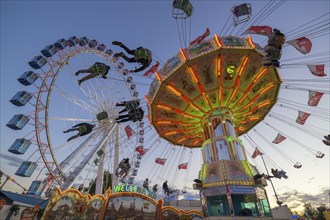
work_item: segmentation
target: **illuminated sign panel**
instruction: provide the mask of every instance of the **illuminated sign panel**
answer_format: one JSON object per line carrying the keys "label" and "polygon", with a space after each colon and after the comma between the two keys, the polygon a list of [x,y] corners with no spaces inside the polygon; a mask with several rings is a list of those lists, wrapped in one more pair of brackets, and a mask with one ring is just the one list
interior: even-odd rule
{"label": "illuminated sign panel", "polygon": [[154,193],[150,191],[149,191],[145,188],[133,185],[115,185],[113,188],[113,192],[119,193],[120,192],[131,192],[140,193],[150,197],[154,199],[156,199],[157,195]]}

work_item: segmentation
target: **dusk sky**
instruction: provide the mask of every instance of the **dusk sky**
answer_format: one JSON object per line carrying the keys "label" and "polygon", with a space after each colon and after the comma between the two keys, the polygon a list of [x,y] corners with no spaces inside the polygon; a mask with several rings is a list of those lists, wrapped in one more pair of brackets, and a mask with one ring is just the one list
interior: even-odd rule
{"label": "dusk sky", "polygon": [[[36,146],[31,146],[23,156],[10,153],[8,149],[16,138],[21,138],[33,130],[32,126],[28,125],[21,131],[10,130],[6,125],[13,115],[18,113],[27,114],[34,110],[32,105],[20,107],[15,106],[8,101],[19,91],[37,92],[35,86],[24,87],[16,79],[26,71],[33,69],[27,63],[48,44],[52,44],[59,39],[74,36],[95,39],[116,52],[122,51],[110,43],[115,40],[123,42],[132,49],[142,46],[150,49],[154,56],[154,63],[158,60],[162,65],[170,58],[179,52],[181,35],[178,31],[181,27],[172,16],[172,1],[167,0],[145,1],[113,1],[81,1],[77,0],[67,1],[1,1],[1,126],[0,169],[28,188],[31,182],[38,177],[41,170],[40,179],[45,176],[46,170],[42,170],[43,164],[39,162],[38,167],[30,179],[14,175],[21,162],[30,158],[35,161],[41,158]],[[284,33],[293,33],[300,25],[302,31],[290,35],[287,40],[304,36],[316,31],[311,25],[315,27],[323,25],[326,30],[322,36],[312,35],[311,40],[313,44],[312,51],[304,56],[291,46],[284,45],[282,59],[285,64],[317,62],[324,64],[326,76],[320,81],[310,73],[307,67],[302,65],[288,65],[278,70],[284,82],[296,88],[300,88],[306,85],[298,80],[317,83],[305,89],[281,89],[278,96],[279,100],[269,114],[290,119],[294,122],[297,116],[297,110],[284,108],[283,100],[288,100],[289,106],[303,106],[307,108],[308,88],[318,88],[325,92],[317,107],[309,108],[311,115],[306,124],[299,129],[268,116],[252,130],[248,134],[271,160],[287,173],[288,179],[274,180],[274,185],[281,200],[294,210],[301,210],[303,202],[310,202],[314,205],[329,204],[330,166],[329,147],[322,143],[323,135],[330,134],[329,113],[329,92],[330,88],[329,73],[329,17],[330,5],[329,1],[295,1],[287,0],[271,13],[265,14],[264,18],[256,21],[255,25],[267,25],[280,30]],[[151,179],[151,185],[155,183],[161,184],[166,179],[178,188],[192,188],[192,180],[197,178],[202,162],[200,149],[176,149],[171,152],[167,151],[169,145],[162,138],[159,146],[144,157],[136,180],[138,184],[146,178]],[[232,6],[246,1],[216,1],[200,0],[191,2],[194,7],[191,23],[187,22],[187,27],[191,28],[190,41],[205,33],[206,28],[210,29],[210,37],[220,33],[229,17]],[[61,95],[61,90],[67,90],[80,97],[81,92],[74,78],[64,74],[60,74],[51,97],[50,116],[54,118],[90,118],[90,115],[77,107],[72,107]],[[71,127],[74,122],[50,121],[51,138],[54,146],[63,147],[69,135],[64,135],[62,131]],[[109,84],[103,89],[110,94],[109,102],[123,101],[129,97],[125,82],[108,80]],[[100,58],[93,55],[77,55],[63,72],[73,72],[89,66]],[[147,94],[152,79],[141,76],[144,72],[132,74],[141,100]],[[273,141],[278,132],[265,124],[271,124],[290,138],[274,147],[270,145],[257,135],[259,131],[269,142]],[[135,139],[122,143],[120,152],[121,158],[128,157],[135,145]],[[252,20],[261,13],[268,1],[252,1]],[[173,159],[172,163],[162,168],[153,169],[157,165],[154,161],[156,157],[164,156],[167,152],[168,160]],[[244,24],[239,25],[233,31],[231,17],[222,33],[236,35]],[[54,152],[58,161],[62,161],[74,145]],[[272,209],[277,204],[270,183],[266,188]],[[188,170],[174,171],[179,163],[188,161],[191,153],[191,163]],[[81,181],[95,177],[95,167],[88,169],[80,179]],[[260,157],[254,160],[249,156],[249,161],[257,166],[261,172],[266,172]],[[283,154],[289,156],[304,165],[301,169],[295,169]],[[307,146],[316,151],[320,151],[325,154],[324,158],[318,159],[303,147]],[[21,193],[21,189],[9,181],[3,189]],[[248,154],[252,153],[254,148],[243,135],[241,138]],[[264,46],[267,38],[263,36],[251,35],[254,41]],[[153,128],[146,133],[146,139],[158,138]],[[198,191],[189,190],[186,197],[197,198]],[[320,135],[315,137],[308,129],[316,129]],[[309,24],[303,25],[325,14],[325,16]],[[117,77],[116,72],[113,68],[110,73]],[[142,100],[142,105],[146,111],[146,102]],[[273,165],[266,160],[269,169]],[[137,65],[131,64],[127,68],[133,68]],[[145,146],[152,149],[151,143]],[[75,146],[82,142],[74,142]],[[121,135],[125,136],[122,128]],[[325,54],[322,58],[319,54]]]}

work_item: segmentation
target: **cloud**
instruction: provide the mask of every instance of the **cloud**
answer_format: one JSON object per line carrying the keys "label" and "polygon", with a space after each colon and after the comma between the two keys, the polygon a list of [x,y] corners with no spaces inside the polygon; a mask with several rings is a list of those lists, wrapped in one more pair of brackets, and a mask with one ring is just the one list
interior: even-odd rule
{"label": "cloud", "polygon": [[[305,193],[300,191],[294,190],[288,191],[284,193],[280,196],[280,201],[281,199],[284,203],[288,204],[289,207],[293,209],[298,207],[304,204],[305,203],[309,203],[313,206],[316,207],[327,203],[327,199],[329,195],[330,191],[328,187],[325,187],[321,188],[320,193],[313,195]],[[314,179],[312,178],[311,178],[309,179]]]}
{"label": "cloud", "polygon": [[19,167],[20,165],[20,163],[14,162],[7,162],[8,165],[12,167]]}
{"label": "cloud", "polygon": [[25,162],[25,160],[15,156],[5,155],[7,154],[1,154],[0,157],[4,159],[10,161],[6,163],[11,166],[16,166],[20,165],[24,160]]}

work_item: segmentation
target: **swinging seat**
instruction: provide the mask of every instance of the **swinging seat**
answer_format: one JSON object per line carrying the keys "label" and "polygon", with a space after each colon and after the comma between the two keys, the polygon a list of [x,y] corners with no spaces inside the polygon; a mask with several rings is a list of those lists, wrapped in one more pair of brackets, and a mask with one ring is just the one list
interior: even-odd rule
{"label": "swinging seat", "polygon": [[185,19],[191,16],[193,11],[193,7],[189,0],[174,0],[173,3],[173,7],[172,14],[173,18],[178,19]]}
{"label": "swinging seat", "polygon": [[316,155],[317,158],[322,158],[326,155],[325,154],[319,151],[318,151]]}
{"label": "swinging seat", "polygon": [[147,60],[150,64],[152,56],[151,55],[151,51],[145,48],[139,48],[141,49],[137,49],[134,54],[134,57],[137,61],[142,60]]}
{"label": "swinging seat", "polygon": [[234,21],[233,25],[236,26],[239,24],[243,23],[249,20],[251,16],[252,12],[252,9],[250,4],[249,3],[245,3],[237,6],[234,6],[231,10],[231,11],[233,15],[233,19]]}
{"label": "swinging seat", "polygon": [[294,165],[294,168],[300,169],[302,166],[302,164],[298,162]]}

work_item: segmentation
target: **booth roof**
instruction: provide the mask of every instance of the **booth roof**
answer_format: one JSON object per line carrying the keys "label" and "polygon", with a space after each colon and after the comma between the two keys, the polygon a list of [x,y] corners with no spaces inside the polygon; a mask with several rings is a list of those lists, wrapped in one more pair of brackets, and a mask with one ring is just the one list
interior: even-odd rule
{"label": "booth roof", "polygon": [[48,201],[48,199],[44,199],[40,197],[37,197],[29,195],[20,194],[2,190],[0,190],[0,194],[1,198],[2,196],[6,197],[14,202],[16,202],[29,205],[30,206],[34,206],[39,205],[41,209],[45,209],[47,205]]}

